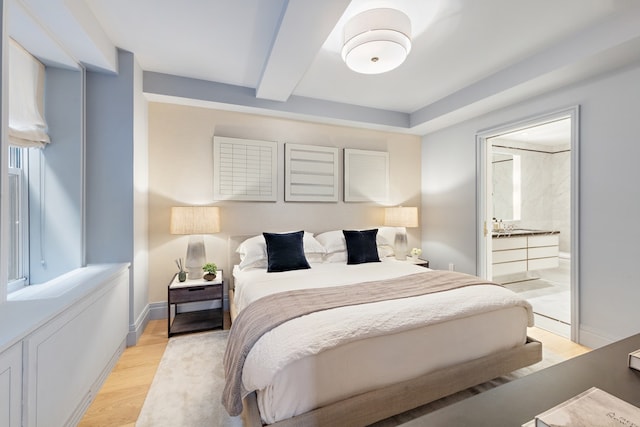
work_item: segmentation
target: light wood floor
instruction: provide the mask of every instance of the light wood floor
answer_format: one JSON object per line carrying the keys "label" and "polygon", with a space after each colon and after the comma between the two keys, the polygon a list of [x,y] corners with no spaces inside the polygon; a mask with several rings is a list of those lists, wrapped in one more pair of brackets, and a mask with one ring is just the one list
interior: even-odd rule
{"label": "light wood floor", "polygon": [[528,336],[537,340],[543,343],[543,347],[547,348],[555,353],[568,359],[581,355],[591,350],[591,349],[575,343],[568,339],[539,328],[534,327],[532,328],[528,328]]}
{"label": "light wood floor", "polygon": [[[126,349],[79,425],[85,427],[107,426],[112,427],[133,427],[136,421],[168,341],[166,320],[155,320],[149,322],[137,345]],[[567,358],[575,357],[590,350],[566,339],[537,328],[530,328],[528,332],[529,336],[542,342],[545,347]],[[225,319],[225,327],[228,328],[228,319]]]}
{"label": "light wood floor", "polygon": [[113,370],[110,374],[80,423],[80,427],[117,426],[124,426],[133,427],[137,419],[158,366],[168,342],[166,320],[153,320],[148,323],[136,346],[126,348]]}

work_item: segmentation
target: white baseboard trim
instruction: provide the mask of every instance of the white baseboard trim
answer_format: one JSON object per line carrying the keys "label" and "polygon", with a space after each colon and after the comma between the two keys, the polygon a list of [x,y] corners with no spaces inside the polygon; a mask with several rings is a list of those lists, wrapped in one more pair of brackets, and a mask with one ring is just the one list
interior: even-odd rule
{"label": "white baseboard trim", "polygon": [[592,349],[599,348],[612,343],[620,339],[618,338],[612,337],[601,331],[581,325],[579,329],[579,344],[583,345]]}
{"label": "white baseboard trim", "polygon": [[571,326],[567,324],[548,317],[539,315],[534,313],[535,326],[539,328],[553,333],[564,337],[570,339],[571,335]]}
{"label": "white baseboard trim", "polygon": [[140,315],[136,320],[134,324],[129,324],[129,331],[127,337],[127,347],[134,346],[136,345],[150,319],[149,316],[149,305],[147,305]]}
{"label": "white baseboard trim", "polygon": [[149,304],[149,320],[156,320],[165,319],[168,317],[167,312],[167,302],[157,302]]}

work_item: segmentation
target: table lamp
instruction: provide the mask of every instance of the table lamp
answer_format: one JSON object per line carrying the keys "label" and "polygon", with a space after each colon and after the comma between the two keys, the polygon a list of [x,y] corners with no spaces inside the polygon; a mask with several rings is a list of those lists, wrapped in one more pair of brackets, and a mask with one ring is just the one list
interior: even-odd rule
{"label": "table lamp", "polygon": [[408,251],[407,246],[407,242],[406,227],[418,227],[418,211],[417,207],[391,207],[385,208],[384,226],[398,227],[395,235],[394,246],[395,258],[399,260],[406,260]]}
{"label": "table lamp", "polygon": [[220,231],[220,221],[219,208],[210,206],[189,206],[185,207],[171,207],[170,234],[190,235],[185,263],[185,267],[188,274],[189,279],[198,279],[202,277],[203,273],[202,268],[206,261],[206,256],[203,235],[216,233]]}

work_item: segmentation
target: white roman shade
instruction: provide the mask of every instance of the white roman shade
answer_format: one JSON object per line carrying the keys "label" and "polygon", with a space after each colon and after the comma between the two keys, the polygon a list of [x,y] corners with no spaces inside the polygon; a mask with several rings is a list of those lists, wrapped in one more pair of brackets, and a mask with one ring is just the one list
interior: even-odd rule
{"label": "white roman shade", "polygon": [[44,65],[13,40],[10,39],[9,62],[9,144],[24,147],[43,147],[50,142],[47,132],[47,125],[42,115],[44,96],[44,80],[45,72]]}

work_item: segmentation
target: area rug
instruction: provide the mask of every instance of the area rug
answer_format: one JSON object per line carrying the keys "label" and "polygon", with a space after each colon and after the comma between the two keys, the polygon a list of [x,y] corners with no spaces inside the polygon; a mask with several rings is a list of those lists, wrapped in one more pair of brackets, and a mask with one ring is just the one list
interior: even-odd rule
{"label": "area rug", "polygon": [[[136,424],[137,427],[187,426],[192,427],[241,427],[242,422],[240,417],[229,417],[220,402],[224,381],[222,359],[226,345],[228,331],[213,331],[170,338]],[[375,424],[376,427],[395,426],[430,412],[526,375],[564,360],[563,358],[546,350],[543,345],[543,360],[537,364],[515,371],[510,374],[479,385]]]}
{"label": "area rug", "polygon": [[231,427],[242,426],[241,417],[230,417],[220,403],[224,380],[222,360],[226,345],[228,331],[215,331],[172,337],[168,343],[136,423],[136,427],[161,427],[165,426],[180,427]]}

